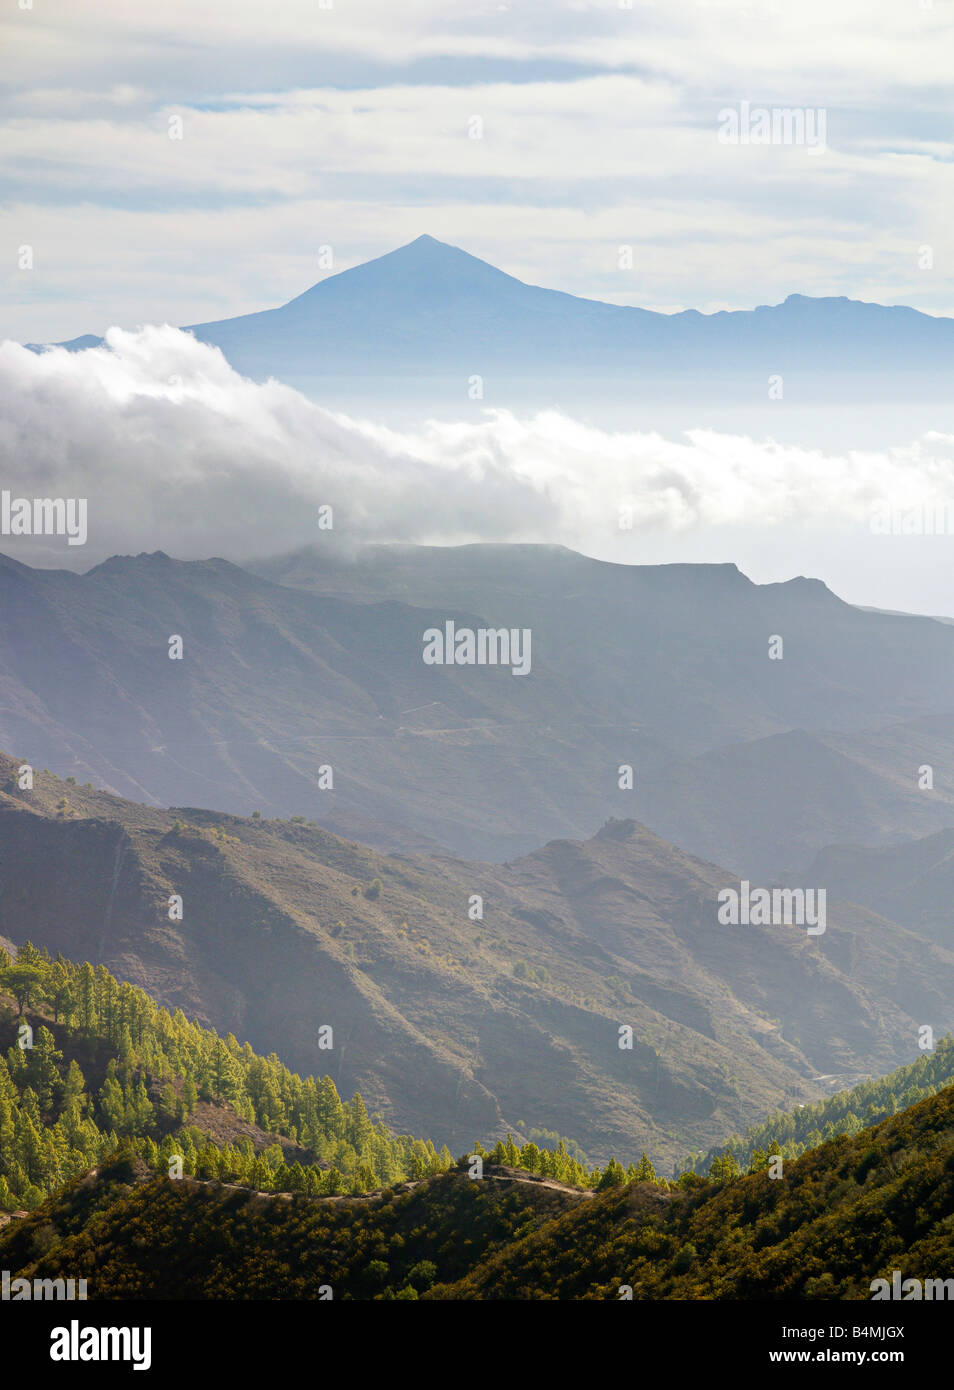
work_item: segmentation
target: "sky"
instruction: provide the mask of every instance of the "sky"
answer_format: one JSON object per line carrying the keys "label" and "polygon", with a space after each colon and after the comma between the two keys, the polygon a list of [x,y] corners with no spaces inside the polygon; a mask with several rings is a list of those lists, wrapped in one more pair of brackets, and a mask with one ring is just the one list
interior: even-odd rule
{"label": "sky", "polygon": [[[311,539],[315,508],[332,500],[355,537],[428,541],[547,540],[628,562],[735,561],[758,583],[815,574],[852,602],[952,615],[948,581],[954,544],[954,437],[938,415],[913,420],[903,437],[886,423],[825,449],[787,420],[784,440],[767,436],[761,423],[718,431],[500,413],[443,422],[346,418],[278,383],[257,386],[236,375],[218,353],[169,328],[274,307],[321,279],[430,233],[536,285],[659,310],[749,308],[798,294],[843,295],[954,316],[953,0],[561,0],[451,4],[444,0],[162,0],[9,0],[0,18],[0,484],[14,492],[89,498],[89,545],[3,538],[0,548],[32,563],[85,568],[112,553],[159,549],[186,558],[275,554]],[[764,108],[796,112],[816,138],[794,143],[726,139],[727,121]],[[28,353],[18,346],[110,330],[109,348],[77,355]],[[919,518],[950,504],[945,535],[906,535],[904,510]],[[871,519],[884,505],[896,509],[883,536]]]}
{"label": "sky", "polygon": [[[96,0],[10,0],[0,19],[0,255],[1,337],[52,342],[112,326],[207,321],[282,303],[318,280],[427,233],[477,254],[522,279],[586,296],[664,310],[740,308],[781,301],[788,293],[841,294],[953,315],[954,216],[950,65],[954,41],[953,0],[694,0],[527,0],[523,3],[448,3],[444,0],[202,0]],[[742,104],[824,113],[825,147],[725,143],[719,139],[720,113]],[[620,267],[619,247],[632,246],[632,266]]]}

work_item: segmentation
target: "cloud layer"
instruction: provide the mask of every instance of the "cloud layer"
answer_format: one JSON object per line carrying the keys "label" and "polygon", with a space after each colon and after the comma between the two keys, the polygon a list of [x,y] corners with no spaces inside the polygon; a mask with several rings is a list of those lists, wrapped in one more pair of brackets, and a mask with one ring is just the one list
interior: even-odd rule
{"label": "cloud layer", "polygon": [[[561,542],[611,559],[635,538],[652,538],[657,559],[686,539],[733,537],[742,530],[775,545],[799,526],[834,531],[850,541],[871,535],[873,516],[954,501],[954,437],[933,432],[900,449],[836,454],[697,429],[674,439],[647,432],[611,432],[552,411],[525,418],[499,410],[465,422],[429,421],[403,432],[327,411],[281,382],[254,383],[235,372],[218,351],[169,326],[130,332],[110,330],[107,346],[74,354],[57,349],[36,355],[9,341],[0,345],[0,396],[8,403],[0,423],[0,485],[15,495],[88,498],[89,540],[81,553],[60,539],[0,537],[0,549],[29,563],[89,566],[111,554],[161,549],[184,559],[221,555],[239,561],[326,539],[338,544],[388,539],[449,544],[481,539]],[[333,507],[334,537],[318,530],[319,507]]]}

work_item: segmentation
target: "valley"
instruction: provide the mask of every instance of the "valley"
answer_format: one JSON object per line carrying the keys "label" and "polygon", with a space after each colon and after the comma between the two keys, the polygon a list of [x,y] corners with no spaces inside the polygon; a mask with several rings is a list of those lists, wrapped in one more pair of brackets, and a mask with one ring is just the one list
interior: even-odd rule
{"label": "valley", "polygon": [[[504,865],[419,853],[386,854],[300,821],[233,816],[189,807],[150,808],[37,771],[30,792],[19,788],[16,760],[0,759],[0,933],[19,944],[27,940],[68,957],[95,960],[165,1004],[224,1032],[232,1032],[304,1073],[328,1070],[344,1095],[359,1089],[371,1108],[397,1130],[426,1133],[456,1150],[480,1135],[557,1131],[599,1162],[615,1151],[644,1150],[663,1168],[761,1118],[770,1108],[813,1100],[827,1089],[819,1073],[881,1073],[917,1055],[918,1026],[928,1018],[939,1034],[954,1024],[954,950],[848,901],[830,909],[823,937],[785,926],[720,925],[718,901],[733,875],[678,849],[633,820],[610,820],[588,841],[558,840]],[[333,1027],[334,1048],[323,1050],[320,1029]],[[620,1047],[620,1025],[632,1029],[632,1047]]]}

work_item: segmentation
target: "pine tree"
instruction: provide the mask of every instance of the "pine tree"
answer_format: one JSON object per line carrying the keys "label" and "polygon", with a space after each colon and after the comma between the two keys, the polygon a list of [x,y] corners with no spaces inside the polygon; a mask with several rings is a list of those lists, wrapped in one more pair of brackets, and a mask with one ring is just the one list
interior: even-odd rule
{"label": "pine tree", "polygon": [[656,1171],[644,1150],[641,1155],[640,1161],[636,1169],[636,1180],[646,1182],[657,1183],[658,1179]]}
{"label": "pine tree", "polygon": [[597,1184],[597,1190],[602,1191],[612,1187],[622,1185],[626,1180],[626,1174],[621,1165],[615,1158],[611,1158],[605,1168]]}
{"label": "pine tree", "polygon": [[12,994],[18,1005],[18,1017],[22,1015],[25,1007],[38,996],[43,978],[40,970],[34,965],[23,961],[24,948],[20,948],[17,963],[4,970],[0,983],[5,990]]}
{"label": "pine tree", "polygon": [[373,1136],[373,1126],[369,1118],[365,1103],[359,1092],[355,1092],[350,1105],[350,1123],[348,1129],[349,1142],[358,1154],[364,1154],[369,1147]]}

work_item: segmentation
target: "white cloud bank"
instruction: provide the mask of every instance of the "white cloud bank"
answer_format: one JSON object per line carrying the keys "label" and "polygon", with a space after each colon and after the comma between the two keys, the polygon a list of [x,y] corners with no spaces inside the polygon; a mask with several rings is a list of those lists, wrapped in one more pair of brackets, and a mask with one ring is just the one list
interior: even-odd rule
{"label": "white cloud bank", "polygon": [[772,548],[807,524],[853,539],[868,536],[875,507],[924,510],[954,499],[954,436],[930,433],[902,448],[835,454],[712,431],[691,431],[674,440],[655,433],[606,431],[553,411],[522,418],[501,410],[459,423],[430,421],[403,433],[330,412],[279,381],[256,384],[234,372],[220,352],[171,327],[148,327],[134,333],[111,329],[107,346],[74,354],[55,348],[37,356],[9,340],[0,346],[0,486],[15,496],[88,498],[89,541],[84,549],[68,548],[65,539],[0,536],[0,550],[28,563],[87,567],[112,554],[162,549],[180,558],[256,558],[320,540],[318,508],[332,504],[335,541],[398,540],[443,543],[515,540],[559,542],[608,558],[619,558],[621,511],[633,534],[661,542],[756,534]]}

